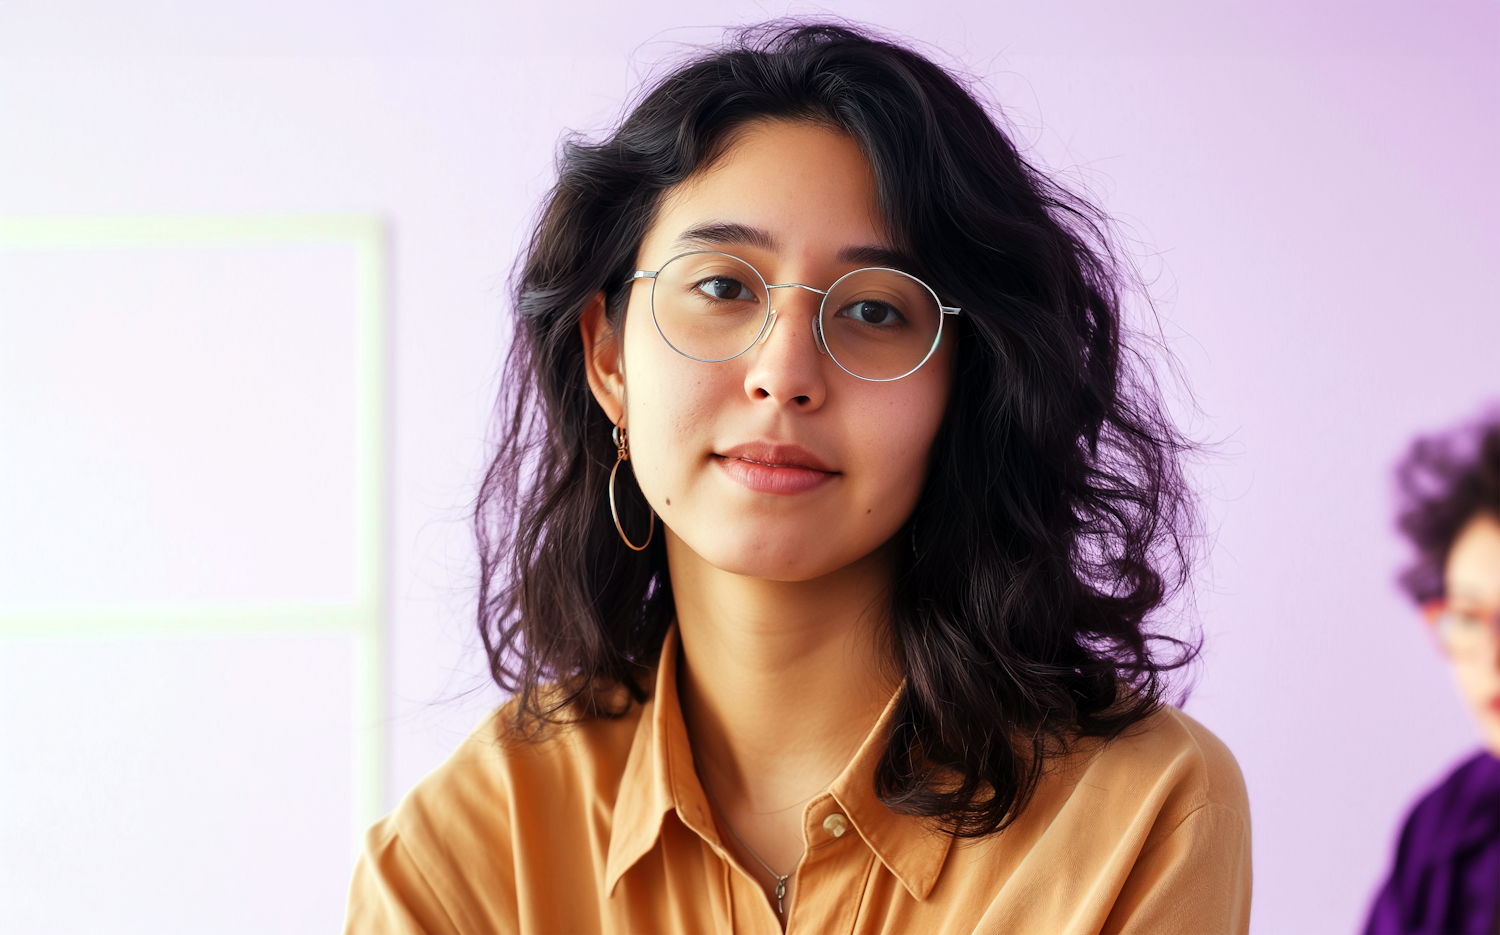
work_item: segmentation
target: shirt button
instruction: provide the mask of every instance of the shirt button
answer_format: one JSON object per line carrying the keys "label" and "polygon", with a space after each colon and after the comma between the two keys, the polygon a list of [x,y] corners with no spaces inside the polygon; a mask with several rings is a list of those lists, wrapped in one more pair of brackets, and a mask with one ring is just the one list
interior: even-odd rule
{"label": "shirt button", "polygon": [[848,825],[847,819],[841,814],[835,813],[827,816],[822,823],[824,830],[837,839],[846,832]]}

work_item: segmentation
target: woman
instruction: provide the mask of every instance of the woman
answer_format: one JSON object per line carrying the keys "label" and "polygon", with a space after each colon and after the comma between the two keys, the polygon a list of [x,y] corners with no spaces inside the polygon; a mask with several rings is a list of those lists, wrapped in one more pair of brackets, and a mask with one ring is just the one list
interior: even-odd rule
{"label": "woman", "polygon": [[1419,555],[1400,580],[1412,598],[1418,603],[1481,730],[1485,748],[1460,765],[1413,808],[1402,830],[1392,872],[1376,899],[1365,930],[1372,935],[1406,933],[1473,933],[1483,935],[1500,932],[1500,632],[1500,422],[1494,417],[1471,431],[1417,441],[1398,470],[1398,481],[1405,503],[1398,523]]}
{"label": "woman", "polygon": [[906,49],[831,25],[755,29],[667,76],[603,143],[571,142],[521,270],[501,442],[480,497],[477,522],[484,567],[480,620],[495,679],[516,696],[371,832],[353,884],[348,930],[458,932],[1244,931],[1250,888],[1248,807],[1238,766],[1217,738],[1162,701],[1164,673],[1192,653],[1148,633],[1143,622],[1181,579],[1185,505],[1174,433],[1126,364],[1115,270],[1099,240],[1100,216],[1032,170],[968,91],[931,62]]}

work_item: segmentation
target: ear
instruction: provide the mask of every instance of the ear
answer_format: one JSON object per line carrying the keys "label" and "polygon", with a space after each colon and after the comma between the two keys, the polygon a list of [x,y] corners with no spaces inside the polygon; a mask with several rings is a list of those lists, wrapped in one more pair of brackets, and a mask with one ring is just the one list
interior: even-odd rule
{"label": "ear", "polygon": [[621,343],[621,337],[608,321],[605,311],[605,297],[602,291],[597,293],[582,312],[579,322],[580,335],[583,343],[585,371],[591,391],[611,422],[616,425],[622,424],[625,407],[625,384]]}

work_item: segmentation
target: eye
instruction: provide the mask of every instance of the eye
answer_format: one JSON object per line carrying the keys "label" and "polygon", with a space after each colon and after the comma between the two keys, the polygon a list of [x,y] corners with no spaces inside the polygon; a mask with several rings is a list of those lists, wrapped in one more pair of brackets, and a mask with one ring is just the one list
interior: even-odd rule
{"label": "eye", "polygon": [[836,315],[866,324],[892,326],[903,322],[904,318],[896,308],[888,303],[872,300],[862,300],[853,303],[840,310]]}
{"label": "eye", "polygon": [[756,298],[753,292],[741,281],[727,276],[717,276],[700,281],[697,286],[699,290],[714,299],[725,301],[754,301]]}
{"label": "eye", "polygon": [[1451,611],[1451,616],[1456,626],[1463,629],[1477,629],[1483,627],[1487,621],[1482,613],[1476,609],[1462,608]]}

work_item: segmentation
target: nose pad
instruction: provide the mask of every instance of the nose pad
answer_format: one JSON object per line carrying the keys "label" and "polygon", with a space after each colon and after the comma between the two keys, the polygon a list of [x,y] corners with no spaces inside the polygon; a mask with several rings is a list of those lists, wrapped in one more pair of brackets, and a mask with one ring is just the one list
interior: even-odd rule
{"label": "nose pad", "polygon": [[829,356],[823,332],[822,318],[821,313],[813,318],[813,326],[814,342],[820,354],[824,356]]}
{"label": "nose pad", "polygon": [[774,328],[777,321],[777,311],[773,308],[769,314],[769,319],[759,339],[756,343],[757,345],[764,344],[769,338]]}

